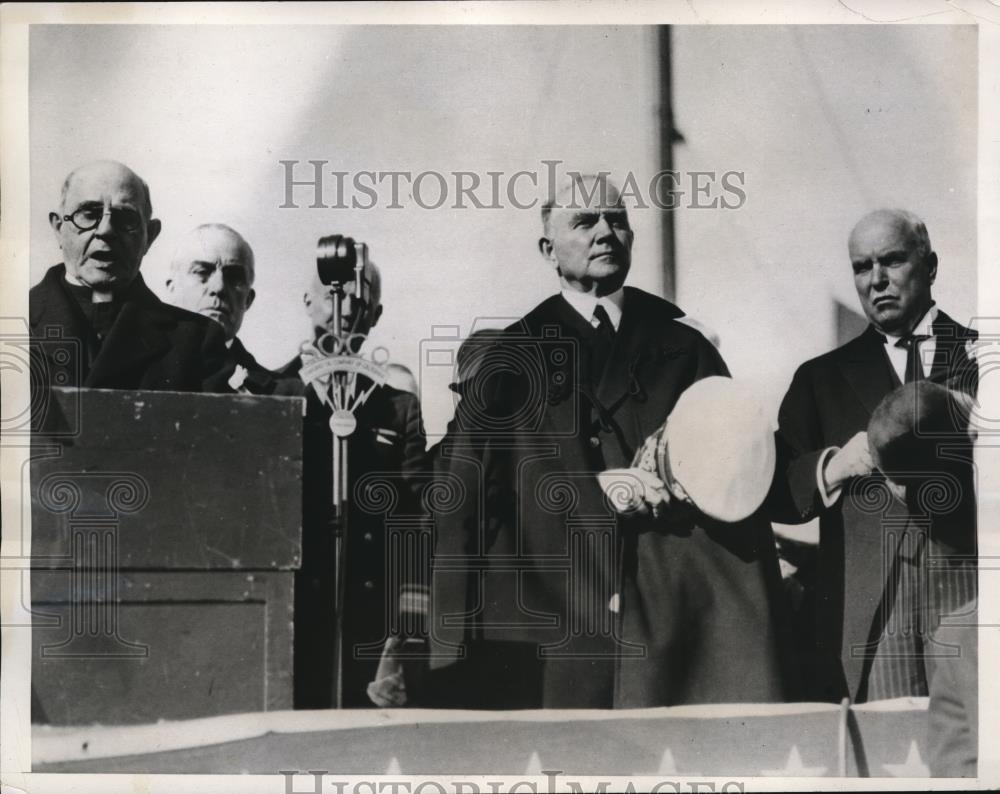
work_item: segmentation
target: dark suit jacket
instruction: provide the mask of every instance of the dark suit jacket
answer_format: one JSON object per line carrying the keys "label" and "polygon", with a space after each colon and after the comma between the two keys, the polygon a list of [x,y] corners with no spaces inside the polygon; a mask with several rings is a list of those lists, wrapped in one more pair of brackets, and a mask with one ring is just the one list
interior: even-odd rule
{"label": "dark suit jacket", "polygon": [[[848,482],[836,504],[826,509],[819,494],[816,476],[818,462],[825,448],[844,445],[855,433],[866,430],[871,414],[884,396],[900,384],[878,335],[872,327],[841,347],[803,364],[796,372],[779,411],[778,464],[771,504],[773,520],[799,524],[820,516],[820,538],[815,640],[806,677],[813,686],[809,699],[837,701],[845,695],[864,701],[872,653],[891,610],[892,595],[885,585],[900,536],[899,528],[906,525],[912,509],[893,501],[878,474]],[[975,507],[971,499],[971,485],[962,484],[963,498],[944,501],[931,511],[922,510],[921,520],[931,520],[931,554],[966,555],[975,553]],[[964,347],[976,335],[940,311],[935,323],[936,353],[929,378],[974,392],[977,372]],[[956,443],[956,455],[966,454],[962,443]]]}
{"label": "dark suit jacket", "polygon": [[[626,288],[622,321],[601,377],[592,377],[588,364],[595,331],[560,295],[546,300],[515,325],[484,361],[465,392],[438,456],[439,474],[455,482],[457,498],[436,515],[433,640],[442,671],[454,659],[456,690],[466,687],[465,700],[449,704],[486,707],[622,707],[717,701],[771,701],[784,699],[780,631],[774,619],[779,581],[770,526],[758,517],[738,525],[720,525],[692,512],[658,519],[635,517],[620,519],[609,507],[594,475],[603,469],[629,466],[636,448],[663,423],[682,391],[701,377],[727,373],[718,352],[700,333],[675,320],[683,314],[675,305],[636,289]],[[608,607],[617,592],[619,613]]]}
{"label": "dark suit jacket", "polygon": [[65,266],[61,264],[49,269],[40,283],[31,289],[29,295],[30,327],[34,342],[32,351],[45,385],[80,386],[92,388],[185,391],[211,390],[209,385],[223,365],[226,355],[224,334],[220,326],[209,319],[162,302],[146,286],[139,274],[131,285],[119,313],[93,361],[88,363],[87,342],[90,331],[83,313],[64,285]]}
{"label": "dark suit jacket", "polygon": [[[371,707],[365,688],[373,680],[386,638],[403,632],[398,603],[401,590],[407,584],[426,584],[426,573],[420,576],[419,566],[426,570],[430,543],[428,522],[420,522],[419,494],[424,482],[425,437],[417,397],[388,386],[377,387],[356,413],[357,427],[348,442],[349,500],[346,547],[347,579],[345,584],[343,698],[344,707]],[[302,364],[297,357],[277,371],[278,393],[289,394],[296,388],[308,398],[303,430],[303,558],[295,589],[295,701],[297,708],[330,708],[334,703],[334,617],[332,507],[332,435],[328,423],[331,412],[297,376]],[[423,562],[413,559],[425,532]]]}
{"label": "dark suit jacket", "polygon": [[303,393],[300,387],[282,388],[283,381],[275,372],[260,365],[255,358],[245,347],[239,338],[235,337],[227,350],[225,363],[210,381],[210,391],[228,392],[233,390],[229,383],[235,373],[237,367],[243,367],[247,372],[241,388],[252,394],[259,395],[286,394],[297,395]]}

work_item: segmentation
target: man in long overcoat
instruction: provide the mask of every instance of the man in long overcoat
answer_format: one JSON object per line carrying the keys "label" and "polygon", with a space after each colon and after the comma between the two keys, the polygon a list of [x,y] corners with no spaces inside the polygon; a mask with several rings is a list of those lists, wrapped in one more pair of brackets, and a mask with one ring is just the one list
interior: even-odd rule
{"label": "man in long overcoat", "polygon": [[734,701],[779,701],[793,695],[781,617],[780,584],[770,525],[758,515],[735,525],[712,521],[693,508],[669,511],[667,516],[615,514],[594,476],[605,469],[628,467],[647,436],[660,427],[682,392],[700,378],[728,373],[719,353],[699,332],[678,321],[684,312],[665,300],[624,285],[630,267],[633,233],[619,191],[605,177],[581,177],[568,183],[543,206],[540,252],[559,278],[561,288],[493,342],[477,346],[479,358],[436,459],[439,473],[453,495],[436,514],[432,634],[436,688],[442,704],[500,708],[537,707],[627,707]]}

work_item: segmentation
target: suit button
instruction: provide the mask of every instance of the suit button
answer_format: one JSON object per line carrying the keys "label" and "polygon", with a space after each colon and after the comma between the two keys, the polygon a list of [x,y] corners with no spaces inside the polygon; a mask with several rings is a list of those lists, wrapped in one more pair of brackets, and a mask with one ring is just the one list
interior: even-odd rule
{"label": "suit button", "polygon": [[371,542],[373,538],[373,537],[372,533],[368,532],[364,532],[363,539],[367,542]]}
{"label": "suit button", "polygon": [[600,438],[596,436],[592,436],[589,440],[591,447],[596,448],[600,446],[601,444]]}
{"label": "suit button", "polygon": [[364,588],[367,590],[373,590],[374,588],[374,582],[371,580],[366,580],[364,583]]}

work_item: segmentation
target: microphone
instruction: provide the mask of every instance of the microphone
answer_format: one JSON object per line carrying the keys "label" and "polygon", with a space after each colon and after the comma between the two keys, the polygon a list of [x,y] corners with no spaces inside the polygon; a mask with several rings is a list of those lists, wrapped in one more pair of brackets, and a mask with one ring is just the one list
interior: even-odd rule
{"label": "microphone", "polygon": [[365,243],[357,242],[350,237],[335,234],[319,238],[317,249],[317,275],[322,285],[336,289],[342,285],[353,281],[355,285],[355,297],[361,298],[362,276],[368,259],[368,248]]}

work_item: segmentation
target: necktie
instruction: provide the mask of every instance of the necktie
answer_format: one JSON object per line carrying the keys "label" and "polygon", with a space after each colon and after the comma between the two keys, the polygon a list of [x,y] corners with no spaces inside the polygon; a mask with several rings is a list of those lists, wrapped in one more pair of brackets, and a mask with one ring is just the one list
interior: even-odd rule
{"label": "necktie", "polygon": [[905,367],[905,378],[904,383],[908,383],[925,378],[919,355],[919,346],[921,342],[930,338],[930,335],[910,335],[902,338],[896,343],[896,347],[907,349],[907,357]]}
{"label": "necktie", "polygon": [[595,332],[592,342],[591,369],[591,378],[594,383],[599,381],[610,355],[614,339],[615,331],[605,308],[598,303],[594,310],[593,319],[597,321]]}
{"label": "necktie", "polygon": [[614,327],[604,306],[598,303],[594,308],[593,319],[597,321],[596,327],[599,333],[610,339],[614,338],[615,331]]}

